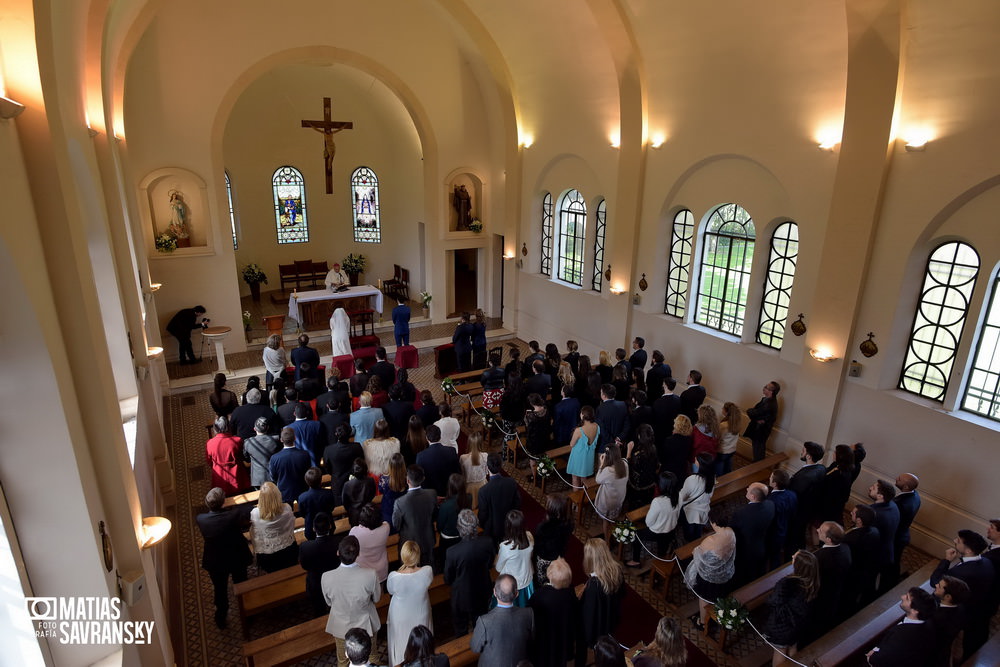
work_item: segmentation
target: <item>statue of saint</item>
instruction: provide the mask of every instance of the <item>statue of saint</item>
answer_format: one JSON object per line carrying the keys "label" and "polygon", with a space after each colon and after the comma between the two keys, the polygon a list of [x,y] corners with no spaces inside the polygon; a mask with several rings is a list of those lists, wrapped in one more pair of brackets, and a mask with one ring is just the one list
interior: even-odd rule
{"label": "statue of saint", "polygon": [[169,232],[179,239],[185,239],[189,238],[189,230],[187,225],[188,219],[188,210],[183,198],[183,194],[175,189],[169,192],[169,203],[171,211],[171,217],[169,227]]}
{"label": "statue of saint", "polygon": [[472,220],[471,209],[472,208],[471,195],[467,190],[466,185],[456,185],[454,189],[453,198],[454,196],[453,205],[457,213],[457,229],[461,230],[468,229]]}

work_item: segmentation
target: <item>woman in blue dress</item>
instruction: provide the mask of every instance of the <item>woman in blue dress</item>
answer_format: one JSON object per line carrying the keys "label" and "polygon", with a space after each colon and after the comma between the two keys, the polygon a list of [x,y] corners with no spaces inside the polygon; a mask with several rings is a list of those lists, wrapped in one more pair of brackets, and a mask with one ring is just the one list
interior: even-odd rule
{"label": "woman in blue dress", "polygon": [[594,409],[588,405],[584,405],[580,411],[581,425],[575,429],[570,444],[571,450],[567,465],[567,473],[572,475],[572,484],[576,487],[583,486],[584,478],[592,476],[594,472],[596,443],[599,437],[600,427],[594,422]]}

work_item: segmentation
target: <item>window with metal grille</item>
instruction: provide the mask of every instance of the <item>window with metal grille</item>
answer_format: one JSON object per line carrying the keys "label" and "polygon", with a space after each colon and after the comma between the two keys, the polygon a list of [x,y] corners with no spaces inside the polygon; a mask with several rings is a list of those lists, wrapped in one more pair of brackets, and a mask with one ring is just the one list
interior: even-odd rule
{"label": "window with metal grille", "polygon": [[689,284],[689,267],[690,263],[694,228],[694,216],[690,210],[685,209],[680,211],[675,215],[672,227],[664,312],[669,315],[682,318],[686,310],[686,301]]}
{"label": "window with metal grille", "polygon": [[606,200],[602,198],[598,204],[596,215],[596,228],[594,262],[594,268],[592,282],[592,287],[594,291],[600,292],[602,288],[604,256],[604,250],[606,230]]}
{"label": "window with metal grille", "polygon": [[798,250],[798,227],[796,223],[789,221],[778,226],[772,235],[768,266],[766,273],[756,340],[761,344],[776,349],[780,349],[783,341],[791,292],[794,280]]}
{"label": "window with metal grille", "polygon": [[739,205],[730,203],[719,207],[711,214],[706,228],[702,256],[696,316],[696,322],[709,327],[738,337],[742,334],[755,240],[754,224],[748,212]]}
{"label": "window with metal grille", "polygon": [[545,192],[542,202],[541,248],[541,260],[540,271],[542,275],[551,276],[552,254],[553,228],[553,199],[551,193]]}
{"label": "window with metal grille", "polygon": [[557,277],[561,280],[577,285],[582,286],[582,282],[584,258],[584,245],[586,221],[586,204],[580,192],[574,189],[567,192],[561,199],[559,209],[560,217],[557,260],[558,264]]}
{"label": "window with metal grille", "polygon": [[224,173],[229,209],[229,215],[231,224],[232,238],[234,250],[238,250],[238,242],[235,217],[235,212],[233,200],[231,179],[227,169]]}
{"label": "window with metal grille", "polygon": [[979,414],[994,420],[1000,420],[1000,275],[994,282],[988,309],[980,331],[975,358],[971,367],[965,394],[961,408]]}

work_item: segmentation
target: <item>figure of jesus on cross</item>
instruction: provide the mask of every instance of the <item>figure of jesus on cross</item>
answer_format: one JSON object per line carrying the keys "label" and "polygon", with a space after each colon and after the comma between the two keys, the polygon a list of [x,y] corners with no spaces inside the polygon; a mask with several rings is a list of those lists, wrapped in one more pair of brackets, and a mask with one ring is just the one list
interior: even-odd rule
{"label": "figure of jesus on cross", "polygon": [[332,166],[336,148],[333,139],[333,134],[346,129],[353,129],[353,123],[348,121],[332,121],[331,104],[331,98],[324,96],[324,120],[302,120],[300,125],[304,128],[310,128],[322,133],[324,137],[324,154],[326,185],[326,194],[333,194]]}

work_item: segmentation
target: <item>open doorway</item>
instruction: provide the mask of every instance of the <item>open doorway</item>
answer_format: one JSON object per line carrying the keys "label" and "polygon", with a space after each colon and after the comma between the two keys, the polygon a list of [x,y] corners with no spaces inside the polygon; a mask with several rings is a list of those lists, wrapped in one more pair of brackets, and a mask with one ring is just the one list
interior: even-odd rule
{"label": "open doorway", "polygon": [[452,250],[453,262],[453,298],[454,310],[448,317],[457,317],[464,311],[474,311],[478,306],[478,285],[477,281],[478,249],[472,249]]}

